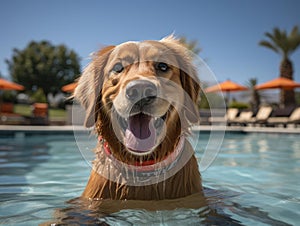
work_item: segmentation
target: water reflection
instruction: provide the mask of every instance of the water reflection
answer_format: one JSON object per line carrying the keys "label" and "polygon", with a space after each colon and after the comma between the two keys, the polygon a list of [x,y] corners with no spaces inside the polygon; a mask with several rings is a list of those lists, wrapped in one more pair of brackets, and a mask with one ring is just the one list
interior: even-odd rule
{"label": "water reflection", "polygon": [[[173,210],[165,210],[151,211],[146,209],[146,203],[142,203],[137,209],[130,209],[128,205],[124,210],[111,211],[112,206],[123,207],[117,202],[106,200],[106,205],[91,205],[91,202],[75,199],[65,204],[64,201],[78,196],[82,192],[89,174],[89,167],[82,167],[85,163],[76,148],[73,137],[59,136],[52,138],[39,137],[37,140],[25,137],[23,141],[21,136],[17,142],[14,138],[0,138],[0,200],[1,224],[6,225],[24,224],[35,225],[39,222],[45,222],[49,224],[51,217],[56,218],[50,222],[65,222],[67,226],[71,224],[84,225],[100,225],[119,224],[123,225],[142,224],[157,224],[172,225],[176,224],[189,225],[263,225],[298,225],[300,202],[299,194],[300,180],[300,136],[296,135],[238,134],[226,134],[219,154],[211,166],[202,173],[203,183],[208,204],[200,208],[181,208],[181,203]],[[206,147],[208,136],[203,132],[198,143],[196,154],[200,161]],[[57,209],[53,217],[53,208]],[[195,199],[188,201],[194,203]],[[154,207],[153,203],[147,204]],[[138,204],[133,200],[134,205]]]}
{"label": "water reflection", "polygon": [[216,197],[214,202],[212,196],[210,201],[212,206],[204,206],[200,208],[184,208],[184,201],[194,205],[197,200],[193,194],[192,196],[175,200],[150,201],[128,200],[119,201],[115,200],[107,200],[91,201],[79,199],[74,199],[68,202],[69,206],[63,209],[57,210],[55,214],[56,218],[54,221],[45,223],[46,225],[53,224],[71,224],[84,225],[88,224],[107,225],[140,225],[144,224],[151,225],[173,225],[177,224],[182,225],[218,225],[222,224],[233,225],[241,225],[240,222],[230,217],[230,216],[220,209],[214,208],[221,203],[221,197]]}
{"label": "water reflection", "polygon": [[[276,219],[283,219],[287,222],[296,222],[297,218],[294,209],[300,209],[300,202],[298,196],[298,192],[300,185],[300,157],[299,153],[300,147],[300,135],[250,133],[248,134],[228,133],[225,137],[221,150],[216,160],[207,171],[202,172],[204,183],[212,188],[219,189],[225,188],[239,192],[242,194],[252,194],[247,197],[242,195],[236,203],[248,206],[250,199],[254,207],[250,210],[258,215],[258,219],[264,214],[255,211],[258,209],[267,215],[271,215]],[[237,211],[237,215],[244,214],[246,218],[247,210],[243,213]],[[235,205],[240,209],[242,206]],[[200,159],[202,155],[198,155]]]}
{"label": "water reflection", "polygon": [[258,144],[258,150],[256,151],[263,153],[263,152],[267,152],[269,148],[269,146],[266,140],[262,139],[263,140],[259,140],[257,144]]}
{"label": "water reflection", "polygon": [[[24,190],[24,185],[27,184],[26,174],[32,171],[40,164],[48,160],[49,156],[48,149],[49,151],[49,146],[42,141],[38,142],[34,141],[30,142],[26,141],[19,136],[17,137],[0,138],[0,154],[1,158],[0,167],[0,174],[1,186],[0,188],[1,194],[9,192],[14,194],[11,195],[16,195]],[[8,187],[3,186],[6,184]]]}
{"label": "water reflection", "polygon": [[[58,224],[69,225],[73,224],[80,225],[85,225],[89,224],[96,225],[140,225],[144,224],[149,225],[224,225],[245,225],[254,224],[281,225],[290,225],[282,221],[272,218],[268,212],[264,211],[258,207],[252,206],[252,200],[250,199],[247,205],[242,205],[231,200],[239,200],[242,195],[236,192],[215,190],[205,188],[205,194],[208,201],[208,205],[200,208],[176,208],[169,210],[159,210],[164,208],[159,204],[167,201],[127,201],[101,200],[92,202],[87,200],[77,199],[69,200],[67,208],[57,210],[55,214],[56,219],[52,221],[46,222],[42,225]],[[181,204],[182,200],[179,200],[178,207]],[[148,211],[148,208],[153,209]]]}

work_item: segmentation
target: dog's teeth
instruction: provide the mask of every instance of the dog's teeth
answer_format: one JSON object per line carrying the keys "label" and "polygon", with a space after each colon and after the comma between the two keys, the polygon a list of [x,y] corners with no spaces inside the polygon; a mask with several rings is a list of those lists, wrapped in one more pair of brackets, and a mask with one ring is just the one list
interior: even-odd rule
{"label": "dog's teeth", "polygon": [[125,129],[129,126],[128,125],[127,119],[120,117],[118,118],[120,126],[124,129]]}
{"label": "dog's teeth", "polygon": [[126,128],[128,127],[128,119],[124,119],[124,123]]}
{"label": "dog's teeth", "polygon": [[155,118],[154,126],[157,128],[161,125],[162,122],[160,118]]}

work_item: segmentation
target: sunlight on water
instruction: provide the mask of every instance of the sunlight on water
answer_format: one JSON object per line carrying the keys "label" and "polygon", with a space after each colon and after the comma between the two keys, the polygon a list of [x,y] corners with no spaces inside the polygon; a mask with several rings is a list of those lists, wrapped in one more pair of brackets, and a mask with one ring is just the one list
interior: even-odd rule
{"label": "sunlight on water", "polygon": [[[0,137],[0,224],[7,225],[35,225],[46,222],[55,222],[53,216],[66,215],[65,222],[83,224],[91,223],[95,224],[103,222],[109,225],[140,225],[144,224],[161,225],[208,225],[226,223],[230,225],[296,225],[299,220],[300,198],[299,194],[300,180],[300,135],[241,134],[235,133],[227,133],[225,137],[221,150],[216,159],[208,169],[201,173],[209,206],[198,209],[183,209],[159,211],[133,210],[125,209],[117,212],[109,213],[99,209],[91,209],[90,205],[81,203],[73,199],[81,195],[89,176],[90,166],[83,159],[72,135],[56,135],[4,137]],[[196,154],[200,162],[209,135],[201,132]]]}

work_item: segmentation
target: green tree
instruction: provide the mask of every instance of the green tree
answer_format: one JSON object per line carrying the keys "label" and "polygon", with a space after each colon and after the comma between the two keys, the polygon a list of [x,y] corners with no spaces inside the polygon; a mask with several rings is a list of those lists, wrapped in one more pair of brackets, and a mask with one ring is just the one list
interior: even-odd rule
{"label": "green tree", "polygon": [[180,38],[179,36],[179,41],[184,45],[191,51],[195,54],[197,55],[198,54],[201,52],[201,48],[198,45],[198,41],[196,40],[187,40],[187,38],[183,36],[181,36]]}
{"label": "green tree", "polygon": [[[274,51],[275,52],[280,54],[282,58],[280,65],[280,77],[284,77],[286,78],[293,79],[293,65],[290,59],[290,55],[300,46],[300,34],[297,26],[296,25],[288,35],[285,30],[281,30],[278,28],[274,28],[272,33],[266,32],[265,35],[269,40],[263,40],[259,42],[259,45],[263,46]],[[281,90],[280,99],[280,105],[282,106],[295,105],[295,95],[294,90]]]}
{"label": "green tree", "polygon": [[55,46],[47,41],[36,42],[32,40],[25,49],[21,50],[17,49],[13,49],[13,55],[11,60],[6,60],[9,67],[10,74],[13,80],[18,83],[23,85],[29,91],[35,91],[40,88],[46,96],[50,93],[57,93],[63,85],[73,82],[75,78],[79,76],[80,70],[79,58],[75,52],[62,45]]}

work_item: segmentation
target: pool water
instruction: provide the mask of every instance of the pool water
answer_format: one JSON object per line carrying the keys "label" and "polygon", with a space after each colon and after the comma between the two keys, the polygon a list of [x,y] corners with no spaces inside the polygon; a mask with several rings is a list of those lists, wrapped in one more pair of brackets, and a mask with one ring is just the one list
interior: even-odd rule
{"label": "pool water", "polygon": [[[159,211],[133,210],[127,209],[111,214],[96,213],[91,209],[81,209],[82,203],[75,199],[83,191],[90,173],[90,165],[84,160],[72,134],[58,135],[37,135],[25,136],[21,133],[14,136],[0,136],[0,225],[36,225],[48,222],[53,222],[54,213],[61,212],[68,213],[69,223],[77,224],[126,225],[226,225],[297,225],[300,220],[300,135],[267,134],[253,133],[246,134],[238,133],[226,133],[220,152],[210,167],[201,173],[209,206],[198,209],[183,209]],[[200,133],[200,140],[197,146],[196,155],[200,159],[210,134]],[[84,134],[80,139],[84,142]]]}

